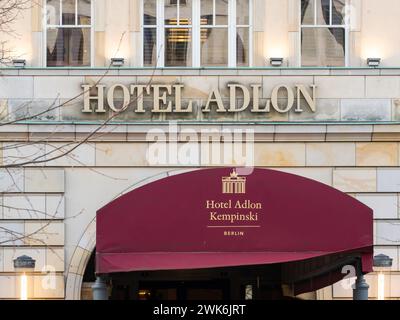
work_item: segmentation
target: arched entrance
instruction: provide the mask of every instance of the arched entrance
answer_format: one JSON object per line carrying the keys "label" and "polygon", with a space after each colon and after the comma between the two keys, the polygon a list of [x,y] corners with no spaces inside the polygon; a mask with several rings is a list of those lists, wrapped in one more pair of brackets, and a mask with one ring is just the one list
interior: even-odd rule
{"label": "arched entrance", "polygon": [[[363,274],[372,272],[372,210],[351,197],[327,186],[304,178],[272,170],[256,169],[249,175],[245,176],[231,169],[207,169],[169,177],[138,188],[117,199],[98,211],[96,239],[96,272],[114,286],[110,297],[131,299],[151,297],[178,299],[188,299],[205,296],[227,299],[245,299],[246,289],[251,288],[253,298],[260,299],[282,298],[320,289],[336,282],[345,277],[341,272],[343,266],[354,265],[361,283]],[[99,281],[98,288],[104,292],[104,281]]]}

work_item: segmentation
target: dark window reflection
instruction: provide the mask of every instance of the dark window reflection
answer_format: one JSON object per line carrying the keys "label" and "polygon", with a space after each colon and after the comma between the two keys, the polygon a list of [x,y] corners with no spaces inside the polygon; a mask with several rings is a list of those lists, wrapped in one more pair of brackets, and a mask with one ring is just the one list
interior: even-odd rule
{"label": "dark window reflection", "polygon": [[144,28],[143,51],[144,62],[144,66],[152,66],[156,65],[157,56],[156,47],[156,28]]}
{"label": "dark window reflection", "polygon": [[57,29],[48,29],[47,34],[47,65],[51,67],[60,66],[90,66],[90,28],[59,28]]}
{"label": "dark window reflection", "polygon": [[191,49],[192,51],[191,42],[191,30],[184,28],[167,28],[165,31],[165,40],[166,44],[165,57],[165,66],[170,67],[177,67],[181,66],[183,67],[187,66],[191,66]]}

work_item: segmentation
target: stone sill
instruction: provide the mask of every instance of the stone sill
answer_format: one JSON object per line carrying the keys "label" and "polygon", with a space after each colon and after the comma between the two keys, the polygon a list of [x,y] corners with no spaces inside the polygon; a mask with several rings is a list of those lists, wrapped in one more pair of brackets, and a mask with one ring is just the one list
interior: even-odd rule
{"label": "stone sill", "polygon": [[91,76],[101,76],[106,74],[108,76],[152,76],[150,75],[159,76],[218,76],[250,76],[254,75],[275,76],[294,76],[298,75],[333,76],[381,75],[400,75],[400,67],[384,68],[327,68],[290,68],[286,67],[280,68],[263,67],[251,68],[159,68],[155,69],[149,68],[133,68],[123,67],[121,68],[20,68],[0,68],[0,75],[5,76],[35,76],[46,75],[69,76],[80,76],[84,75]]}
{"label": "stone sill", "polygon": [[[339,142],[344,141],[348,142],[393,141],[400,141],[400,124],[394,124],[347,124],[310,124],[306,125],[292,124],[281,124],[257,125],[251,124],[214,124],[206,123],[193,125],[183,123],[177,125],[171,133],[176,133],[180,140],[186,141],[184,137],[186,130],[195,130],[199,136],[205,128],[213,130],[212,134],[222,134],[222,130],[228,130],[233,133],[235,129],[243,130],[243,135],[246,140],[246,130],[254,130],[254,142],[308,142]],[[0,126],[0,141],[77,141],[81,141],[98,128],[99,124],[43,124],[17,124]],[[167,137],[170,129],[167,123],[154,125],[148,124],[114,124],[106,125],[95,134],[89,141],[102,142],[110,141],[115,142],[150,142],[146,137],[150,130],[163,128]]]}

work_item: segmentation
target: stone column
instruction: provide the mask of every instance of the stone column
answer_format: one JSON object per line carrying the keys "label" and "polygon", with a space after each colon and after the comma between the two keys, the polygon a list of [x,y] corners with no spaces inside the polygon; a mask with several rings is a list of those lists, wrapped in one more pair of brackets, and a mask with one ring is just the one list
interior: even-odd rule
{"label": "stone column", "polygon": [[363,274],[361,273],[359,273],[356,280],[353,290],[353,300],[368,300],[368,294],[369,286],[366,281]]}
{"label": "stone column", "polygon": [[95,283],[92,287],[93,296],[93,300],[108,300],[108,294],[106,278],[103,276],[97,276],[96,279]]}

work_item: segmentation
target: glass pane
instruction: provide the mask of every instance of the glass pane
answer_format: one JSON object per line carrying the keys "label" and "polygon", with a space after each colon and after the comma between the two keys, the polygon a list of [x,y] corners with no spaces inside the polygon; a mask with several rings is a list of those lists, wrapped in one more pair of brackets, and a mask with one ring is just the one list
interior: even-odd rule
{"label": "glass pane", "polygon": [[62,0],[62,24],[65,25],[75,25],[75,8],[76,10],[75,4],[75,0]]}
{"label": "glass pane", "polygon": [[165,24],[168,25],[177,25],[177,1],[165,1],[165,13],[164,11],[165,19]]}
{"label": "glass pane", "polygon": [[192,20],[192,0],[180,0],[179,12],[179,16],[180,24],[183,25],[190,25]]}
{"label": "glass pane", "polygon": [[91,0],[78,0],[78,25],[90,25],[91,23]]}
{"label": "glass pane", "polygon": [[143,44],[144,44],[143,51],[143,56],[144,60],[143,62],[144,66],[155,66],[157,63],[157,57],[156,38],[157,32],[156,28],[144,28],[144,35]]}
{"label": "glass pane", "polygon": [[201,0],[201,25],[213,25],[213,0]]}
{"label": "glass pane", "polygon": [[192,50],[191,29],[185,28],[165,28],[165,41],[166,45],[165,52],[165,66],[170,67],[179,66],[186,67],[192,65]]}
{"label": "glass pane", "polygon": [[237,41],[236,45],[237,51],[237,66],[241,67],[248,66],[249,66],[249,29],[247,28],[238,28],[237,31]]}
{"label": "glass pane", "polygon": [[228,25],[228,1],[224,0],[215,0],[215,5],[216,11],[215,13],[216,25]]}
{"label": "glass pane", "polygon": [[144,15],[143,19],[144,21],[144,25],[156,25],[157,22],[156,21],[157,13],[156,15],[157,9],[156,4],[156,0],[144,0]]}
{"label": "glass pane", "polygon": [[90,35],[90,28],[54,28],[47,30],[47,66],[90,66],[90,44],[91,40]]}
{"label": "glass pane", "polygon": [[236,10],[237,14],[237,25],[249,25],[249,0],[237,0],[237,6]]}
{"label": "glass pane", "polygon": [[330,25],[330,0],[317,0],[317,24],[320,25]]}
{"label": "glass pane", "polygon": [[60,23],[60,0],[47,0],[47,5],[46,9],[47,13],[47,24],[50,25],[59,25]]}
{"label": "glass pane", "polygon": [[345,7],[345,0],[333,0],[332,15],[332,24],[339,25],[345,24],[344,23]]}
{"label": "glass pane", "polygon": [[302,0],[301,3],[301,20],[303,25],[314,25],[315,23],[314,19],[315,13],[315,0]]}
{"label": "glass pane", "polygon": [[201,28],[201,66],[228,66],[228,28]]}
{"label": "glass pane", "polygon": [[317,67],[340,67],[345,66],[345,32],[344,28],[302,28],[302,66]]}

